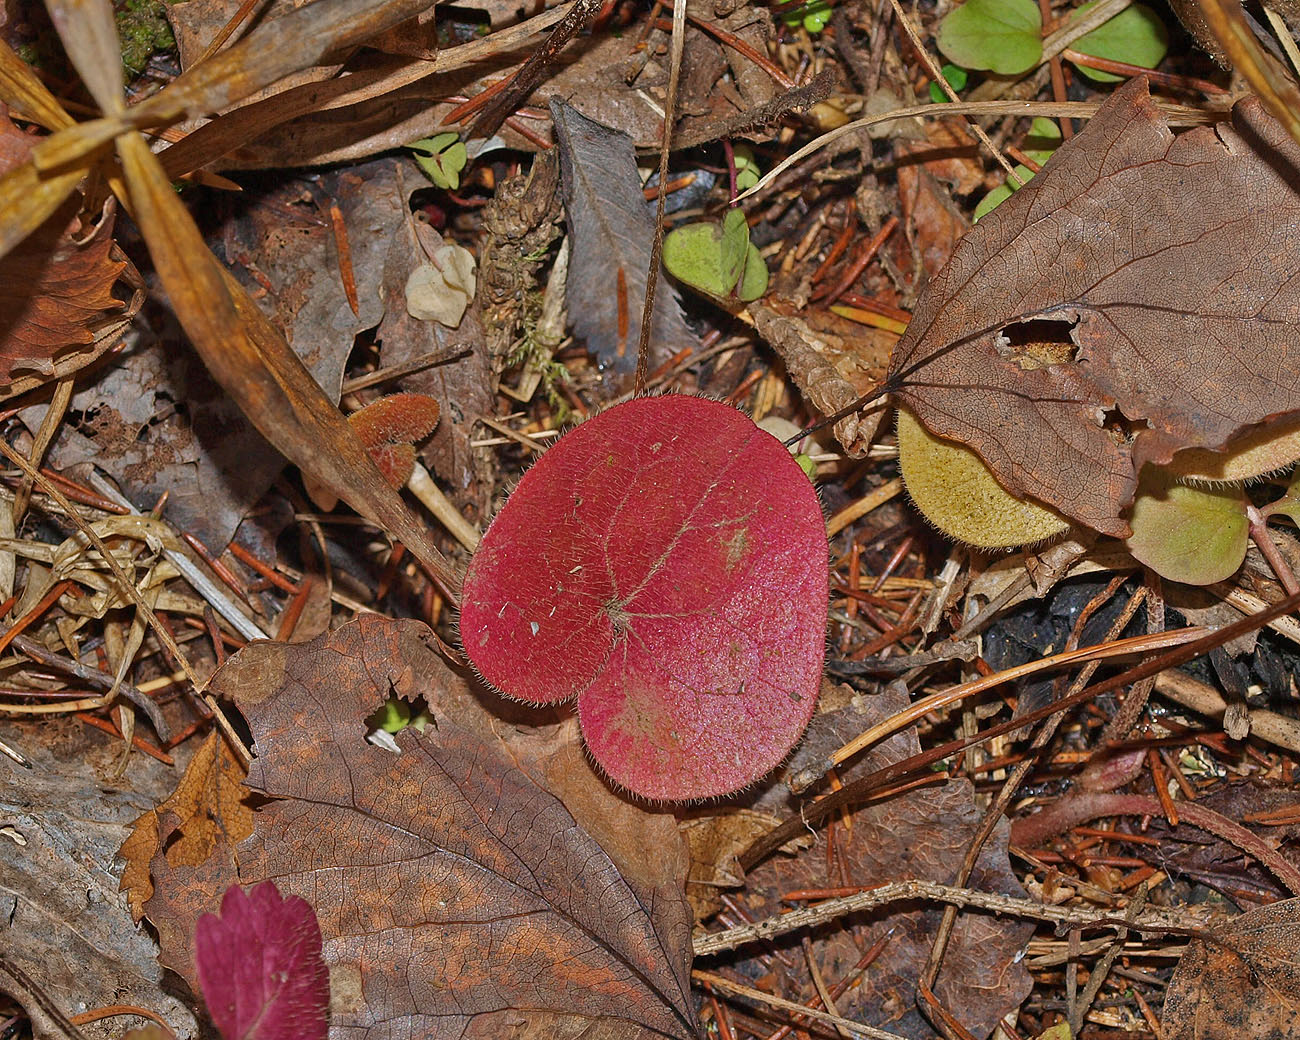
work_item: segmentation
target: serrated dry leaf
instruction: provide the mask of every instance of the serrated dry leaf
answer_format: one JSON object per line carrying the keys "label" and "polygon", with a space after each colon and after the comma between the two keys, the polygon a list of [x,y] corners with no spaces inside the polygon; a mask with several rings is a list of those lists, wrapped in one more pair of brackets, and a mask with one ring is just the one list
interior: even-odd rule
{"label": "serrated dry leaf", "polygon": [[242,785],[247,773],[230,751],[222,736],[215,729],[195,754],[175,790],[166,800],[137,819],[120,851],[127,864],[120,887],[128,893],[133,916],[137,921],[143,916],[145,904],[154,893],[149,864],[160,847],[160,820],[164,814],[173,814],[176,822],[168,824],[170,840],[165,852],[168,862],[175,866],[197,866],[209,858],[218,843],[234,845],[252,834],[253,810],[244,802],[248,790]]}

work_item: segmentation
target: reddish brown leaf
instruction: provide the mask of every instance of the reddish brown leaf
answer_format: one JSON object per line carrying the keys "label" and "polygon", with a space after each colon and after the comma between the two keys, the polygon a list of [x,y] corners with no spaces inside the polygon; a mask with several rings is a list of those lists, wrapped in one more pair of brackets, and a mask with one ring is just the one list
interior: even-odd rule
{"label": "reddish brown leaf", "polygon": [[[400,393],[377,399],[348,416],[348,420],[375,464],[392,488],[401,488],[407,483],[413,471],[416,455],[413,443],[426,438],[438,423],[439,407],[437,400],[422,394]],[[339,499],[330,490],[304,473],[304,483],[314,502],[323,509],[332,510]]]}
{"label": "reddish brown leaf", "polygon": [[385,445],[410,444],[427,437],[438,422],[440,412],[438,402],[425,394],[402,393],[379,398],[350,415],[348,420],[366,447],[371,450]]}
{"label": "reddish brown leaf", "polygon": [[321,955],[322,936],[315,912],[307,901],[296,896],[282,897],[274,882],[267,880],[246,892],[237,885],[228,889],[222,901],[220,915],[206,914],[199,919],[195,935],[195,958],[201,989],[211,1017],[226,1040],[317,1040],[328,1033],[329,974]]}
{"label": "reddish brown leaf", "polygon": [[[973,447],[1012,494],[1037,499],[1105,534],[1127,536],[1124,515],[1143,463],[1166,463],[1177,450],[1191,446],[1218,448],[1253,425],[1300,410],[1300,381],[1295,344],[1300,333],[1300,280],[1295,279],[1292,229],[1300,218],[1296,179],[1300,150],[1252,98],[1237,104],[1231,123],[1172,135],[1139,78],[1118,89],[1084,131],[1056,152],[1044,171],[971,231],[925,293],[889,368],[898,393],[933,432]],[[1073,325],[1063,361],[1032,349],[1034,327],[1012,328],[1037,319]]]}
{"label": "reddish brown leaf", "polygon": [[1290,899],[1255,909],[1211,931],[1213,939],[1192,939],[1171,981],[1164,1006],[1163,1033],[1167,1040],[1295,1040],[1300,1037],[1300,963],[1295,938],[1300,921],[1300,899]]}
{"label": "reddish brown leaf", "polygon": [[[83,229],[75,214],[80,202],[72,199],[0,260],[0,385],[10,382],[16,372],[27,371],[56,376],[55,359],[64,353],[95,343],[96,332],[125,309],[126,304],[111,292],[128,265],[114,250],[112,214],[91,228]],[[0,110],[0,174],[26,161],[32,139],[21,132]],[[95,356],[87,352],[86,363]]]}
{"label": "reddish brown leaf", "polygon": [[[597,1035],[614,1039],[693,1036],[688,980],[689,940],[677,891],[677,910],[620,874],[615,861],[517,761],[458,723],[473,695],[433,650],[434,638],[425,626],[366,615],[306,645],[255,643],[228,661],[212,680],[212,693],[236,698],[250,725],[258,754],[250,769],[249,786],[272,799],[254,815],[254,834],[228,857],[221,852],[197,868],[180,868],[154,858],[155,895],[147,910],[159,930],[164,960],[194,982],[187,932],[230,883],[248,885],[273,877],[282,892],[308,898],[317,908],[334,995],[333,1036],[498,1037],[526,1024],[521,1036]],[[392,695],[426,702],[435,722],[420,734],[410,727],[397,736],[400,756],[364,742],[365,717]]]}
{"label": "reddish brown leaf", "polygon": [[466,575],[460,630],[469,657],[487,680],[512,697],[543,705],[575,697],[584,737],[594,758],[615,782],[649,799],[688,799],[724,794],[745,786],[771,770],[797,742],[815,705],[823,657],[828,588],[825,530],[815,490],[783,446],[732,407],[699,398],[673,395],[630,400],[573,429],[530,470],[491,525]]}

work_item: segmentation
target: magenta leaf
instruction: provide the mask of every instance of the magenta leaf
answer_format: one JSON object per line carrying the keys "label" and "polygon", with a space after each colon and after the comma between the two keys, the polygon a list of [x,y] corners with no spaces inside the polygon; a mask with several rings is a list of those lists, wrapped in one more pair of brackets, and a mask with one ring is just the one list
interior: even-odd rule
{"label": "magenta leaf", "polygon": [[782,444],[728,405],[696,397],[669,395],[634,399],[600,414],[569,432],[530,469],[488,530],[466,573],[460,629],[467,654],[486,680],[508,696],[541,705],[576,698],[579,720],[590,754],[614,782],[647,799],[678,800],[724,795],[752,783],[778,764],[797,742],[814,710],[822,669],[828,597],[827,549],[823,516],[814,488]]}
{"label": "magenta leaf", "polygon": [[282,897],[274,883],[266,880],[245,892],[239,885],[231,886],[223,897],[220,915],[204,914],[197,923],[195,935],[195,958],[200,987],[212,1018],[225,1040],[312,1040],[325,1037],[328,1031],[329,977],[322,955],[322,938],[315,911],[304,899],[296,896]]}

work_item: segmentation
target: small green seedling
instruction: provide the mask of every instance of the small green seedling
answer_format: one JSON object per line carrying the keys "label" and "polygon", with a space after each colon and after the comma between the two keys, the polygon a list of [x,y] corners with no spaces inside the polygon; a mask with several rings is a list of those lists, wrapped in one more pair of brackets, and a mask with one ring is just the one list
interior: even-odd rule
{"label": "small green seedling", "polygon": [[[1030,132],[1026,137],[1022,151],[1039,166],[1043,166],[1062,142],[1062,134],[1056,123],[1043,117],[1036,117],[1032,122]],[[1019,186],[1009,180],[990,191],[976,206],[973,218],[977,221],[999,205],[1034,176],[1033,171],[1023,164],[1016,164],[1015,172],[1020,181]]]}
{"label": "small green seedling", "polygon": [[742,193],[757,184],[762,173],[752,149],[748,145],[740,144],[733,147],[733,160],[736,172],[736,187],[737,193]]}
{"label": "small green seedling", "polygon": [[[1143,4],[1133,4],[1094,30],[1075,41],[1071,48],[1080,53],[1146,68],[1155,68],[1166,55],[1169,41],[1167,28],[1158,14]],[[1081,74],[1096,82],[1109,83],[1120,82],[1125,77],[1076,64]],[[1071,13],[1071,21],[1077,22],[1097,1],[1091,0]]]}
{"label": "small green seedling", "polygon": [[784,12],[781,17],[784,24],[792,28],[801,25],[811,36],[821,32],[829,21],[833,10],[828,0],[808,0],[808,2]]}
{"label": "small green seedling", "polygon": [[422,709],[413,715],[409,703],[398,697],[391,697],[365,721],[369,729],[382,731],[394,735],[409,727],[414,728],[421,733],[432,720],[427,711]]}
{"label": "small green seedling", "polygon": [[429,138],[421,139],[405,146],[414,153],[413,157],[421,169],[436,186],[448,190],[459,189],[461,171],[465,168],[468,159],[466,146],[455,132],[444,132]]}
{"label": "small green seedling", "polygon": [[[955,92],[959,93],[966,87],[968,80],[967,70],[954,64],[949,63],[942,66],[941,71],[944,78]],[[942,87],[938,82],[930,82],[929,87],[929,92],[932,99],[935,103],[947,103],[949,100]]]}
{"label": "small green seedling", "polygon": [[765,263],[757,248],[750,242],[748,225],[743,212],[733,208],[727,212],[721,223],[707,222],[688,225],[674,230],[665,237],[663,247],[663,262],[669,273],[690,287],[730,309],[759,298],[767,289],[769,274]]}
{"label": "small green seedling", "polygon": [[1041,16],[1036,0],[968,0],[947,15],[940,24],[937,40],[940,51],[953,62],[968,69],[988,70],[1000,75],[1019,75],[1035,67],[1042,59]]}

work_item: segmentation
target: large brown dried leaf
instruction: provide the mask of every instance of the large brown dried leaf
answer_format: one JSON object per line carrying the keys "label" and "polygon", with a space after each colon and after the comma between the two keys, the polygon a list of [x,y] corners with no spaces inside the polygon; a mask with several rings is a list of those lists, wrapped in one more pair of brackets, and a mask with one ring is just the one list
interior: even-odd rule
{"label": "large brown dried leaf", "polygon": [[[572,242],[567,288],[570,316],[574,331],[592,353],[622,381],[627,383],[635,370],[655,223],[641,190],[632,138],[591,120],[560,100],[552,100],[551,109],[560,159],[563,195]],[[675,289],[660,272],[654,305],[650,368],[682,349],[699,345],[685,323]]]}
{"label": "large brown dried leaf", "polygon": [[[640,832],[632,810],[604,790],[597,798],[619,823],[609,829],[626,847],[608,853],[533,776],[576,773],[579,788],[598,786],[570,740],[568,753],[558,755],[547,737],[531,752],[520,739],[492,746],[487,720],[471,721],[472,694],[436,653],[427,627],[369,615],[301,647],[259,642],[238,653],[212,680],[211,691],[236,697],[251,726],[259,755],[250,769],[249,786],[273,799],[254,814],[254,834],[234,851],[235,863],[218,855],[194,870],[175,868],[160,856],[153,861],[157,892],[147,911],[160,930],[165,961],[192,979],[188,937],[199,914],[214,907],[226,884],[274,878],[281,892],[306,897],[317,909],[336,999],[330,1035],[337,1037],[424,1036],[688,1037],[693,1035],[688,979],[689,935],[679,880],[665,885],[649,877],[655,859],[671,861],[671,819]],[[421,734],[408,729],[397,737],[401,755],[365,743],[363,719],[391,695],[426,701],[435,722]],[[634,877],[620,873],[619,864],[640,859]]]}
{"label": "large brown dried leaf", "polygon": [[1295,939],[1300,922],[1300,899],[1289,899],[1255,909],[1212,931],[1213,940],[1192,939],[1170,983],[1165,1002],[1162,1029],[1165,1040],[1295,1040],[1300,1037],[1300,958]]}
{"label": "large brown dried leaf", "polygon": [[[897,393],[934,432],[972,446],[1012,493],[1037,499],[1105,534],[1128,535],[1122,513],[1134,494],[1137,472],[1145,462],[1163,463],[1184,446],[1218,448],[1249,426],[1300,409],[1300,294],[1293,229],[1300,218],[1296,176],[1300,150],[1252,98],[1235,106],[1231,125],[1195,129],[1176,137],[1168,130],[1139,77],[1118,89],[1082,134],[1058,150],[1043,172],[970,232],[925,293],[890,365]],[[1037,368],[1000,334],[1006,327],[1036,319],[1074,322],[1072,358]],[[1132,443],[1102,427],[1103,413],[1115,409],[1137,433]]]}

